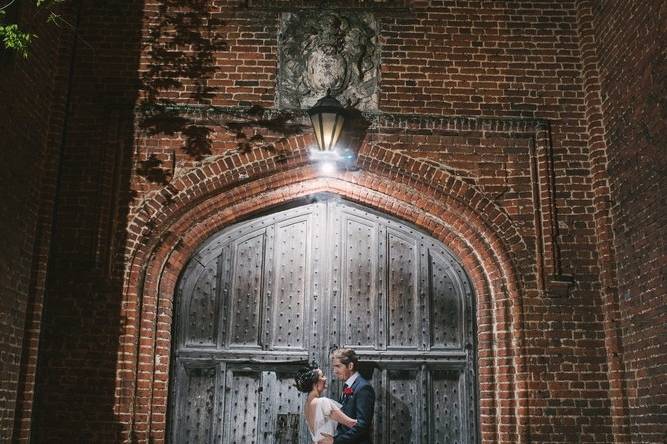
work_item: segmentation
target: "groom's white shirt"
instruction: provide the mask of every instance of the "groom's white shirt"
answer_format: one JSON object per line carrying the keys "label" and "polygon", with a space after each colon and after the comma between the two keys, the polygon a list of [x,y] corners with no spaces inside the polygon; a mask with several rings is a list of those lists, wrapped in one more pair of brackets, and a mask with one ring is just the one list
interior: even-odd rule
{"label": "groom's white shirt", "polygon": [[354,372],[345,382],[345,385],[346,383],[348,387],[352,387],[353,384],[356,380],[359,375],[359,373],[358,372]]}

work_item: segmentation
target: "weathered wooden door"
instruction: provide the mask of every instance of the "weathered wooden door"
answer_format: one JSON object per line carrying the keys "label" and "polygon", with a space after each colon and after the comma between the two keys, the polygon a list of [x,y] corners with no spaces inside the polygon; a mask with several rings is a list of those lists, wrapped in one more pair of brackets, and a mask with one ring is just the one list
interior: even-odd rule
{"label": "weathered wooden door", "polygon": [[[365,361],[364,372],[370,378],[377,395],[373,434],[377,443],[474,443],[477,439],[474,314],[470,284],[461,266],[440,242],[405,223],[329,195],[320,199],[232,226],[208,240],[189,262],[181,278],[175,299],[174,343],[170,411],[170,440],[175,443],[310,443],[308,433],[300,416],[304,397],[292,386],[295,369],[314,359],[329,373],[329,350],[337,345],[355,348]],[[328,395],[337,400],[341,386],[332,382]]]}

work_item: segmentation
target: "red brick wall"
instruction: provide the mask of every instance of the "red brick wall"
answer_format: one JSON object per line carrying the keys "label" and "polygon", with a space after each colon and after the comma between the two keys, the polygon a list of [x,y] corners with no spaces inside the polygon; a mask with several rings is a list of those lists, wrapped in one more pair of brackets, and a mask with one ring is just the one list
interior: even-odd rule
{"label": "red brick wall", "polygon": [[37,10],[27,2],[17,2],[13,16],[25,31],[38,35],[30,46],[28,60],[4,49],[0,51],[0,147],[0,188],[3,192],[0,201],[0,433],[4,443],[23,435],[18,424],[29,420],[32,399],[39,327],[33,323],[40,312],[49,245],[59,136],[63,118],[63,82],[58,79],[56,70],[61,54],[60,42],[62,31],[57,27],[46,23],[47,11]]}
{"label": "red brick wall", "polygon": [[67,68],[73,63],[72,71],[64,73],[69,85],[68,107],[62,143],[61,164],[54,210],[54,223],[39,345],[39,354],[30,442],[117,442],[117,419],[113,413],[116,391],[115,381],[119,336],[122,319],[120,303],[122,269],[113,253],[123,241],[124,213],[128,200],[128,161],[131,148],[133,109],[139,84],[137,70],[142,8],[140,2],[73,2],[66,3],[71,9],[66,19],[76,31],[76,38],[68,40],[67,57],[60,63]]}
{"label": "red brick wall", "polygon": [[[308,162],[306,148],[313,141],[302,117],[265,111],[245,112],[249,106],[273,108],[277,60],[278,9],[247,7],[244,2],[147,2],[86,3],[81,9],[65,144],[41,340],[33,434],[36,440],[111,442],[130,439],[161,441],[164,437],[170,342],[171,290],[188,255],[210,232],[264,207],[293,199],[311,190],[336,192],[416,222],[459,252],[476,284],[479,303],[482,434],[487,442],[611,442],[616,405],[609,401],[613,348],[608,326],[606,256],[601,255],[599,200],[607,197],[591,173],[601,161],[593,155],[595,120],[589,92],[597,87],[592,78],[582,11],[573,1],[483,2],[460,0],[404,3],[410,8],[377,10],[381,32],[380,112],[388,114],[373,119],[360,148],[359,172],[340,173],[327,181]],[[571,275],[575,283],[567,295],[556,289]],[[137,95],[149,113],[132,115]],[[205,113],[184,105],[217,105]],[[369,4],[347,1],[348,7]],[[268,2],[279,8],[289,2]]]}
{"label": "red brick wall", "polygon": [[[423,159],[472,185],[507,214],[528,250],[514,259],[522,280],[524,363],[519,372],[524,379],[519,402],[524,408],[515,432],[536,442],[609,441],[611,435],[605,342],[602,321],[599,266],[597,258],[585,95],[576,9],[573,2],[539,2],[517,6],[502,3],[448,2],[410,2],[410,11],[379,11],[382,51],[380,110],[386,113],[481,117],[490,119],[435,120],[421,126],[420,120],[381,119],[373,125],[361,150],[367,170],[378,164],[394,165],[382,174],[404,174],[404,159]],[[270,150],[232,155],[230,150],[242,146],[256,133],[265,138],[254,147],[279,141],[281,134],[271,134],[259,125],[246,124],[243,139],[230,130],[229,120],[244,121],[242,117],[199,115],[191,113],[175,128],[156,118],[137,137],[138,150],[133,187],[142,195],[153,197],[172,177],[183,178],[195,167],[199,173],[192,177],[210,187],[217,167],[228,179],[226,187],[234,187],[240,177],[252,179],[269,173],[261,158],[274,158]],[[223,24],[224,49],[210,51],[212,72],[201,70],[211,88],[201,103],[193,96],[203,76],[179,76],[177,84],[153,92],[178,104],[209,103],[222,106],[272,106],[277,52],[277,12],[224,7],[210,9]],[[183,16],[184,10],[155,6],[148,29],[156,31],[151,37],[162,43],[152,46],[143,69],[149,84],[158,84],[168,58],[155,59],[176,35],[166,24],[165,16]],[[191,196],[175,185],[168,194],[149,205],[140,199],[132,214],[151,227],[130,237],[138,242],[168,222],[144,220],[142,213]],[[551,297],[547,289],[554,275],[573,275],[577,284],[568,298]],[[537,134],[518,129],[508,118],[543,125],[548,143],[531,153]],[[300,144],[289,137],[276,148],[285,151],[294,169],[304,160],[293,152]],[[171,48],[175,54],[196,55],[185,45]],[[140,377],[143,389],[151,386],[150,372]],[[497,439],[517,440],[514,429]],[[507,392],[499,394],[510,404],[515,394]],[[205,139],[190,138],[188,134],[206,134]],[[229,155],[224,163],[217,158]]]}
{"label": "red brick wall", "polygon": [[599,73],[602,92],[602,111],[607,149],[607,170],[611,192],[611,214],[613,222],[613,245],[616,252],[618,287],[623,338],[621,351],[625,368],[624,387],[627,393],[628,421],[633,442],[652,443],[664,442],[667,436],[667,355],[666,274],[667,242],[667,201],[665,195],[667,180],[667,151],[664,146],[667,135],[667,29],[666,25],[667,5],[663,2],[642,2],[611,1],[594,3],[593,18],[599,63]]}

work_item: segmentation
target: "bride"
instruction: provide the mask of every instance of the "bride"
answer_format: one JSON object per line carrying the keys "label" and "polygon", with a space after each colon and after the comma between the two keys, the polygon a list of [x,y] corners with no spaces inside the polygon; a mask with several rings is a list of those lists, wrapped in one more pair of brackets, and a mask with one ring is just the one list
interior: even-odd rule
{"label": "bride", "polygon": [[304,367],[297,372],[295,379],[295,385],[298,390],[308,394],[304,408],[304,412],[308,428],[314,444],[328,436],[333,437],[335,433],[338,422],[349,428],[355,427],[357,421],[347,416],[340,409],[342,405],[331,399],[321,396],[327,387],[327,379],[320,368],[314,363],[309,367]]}

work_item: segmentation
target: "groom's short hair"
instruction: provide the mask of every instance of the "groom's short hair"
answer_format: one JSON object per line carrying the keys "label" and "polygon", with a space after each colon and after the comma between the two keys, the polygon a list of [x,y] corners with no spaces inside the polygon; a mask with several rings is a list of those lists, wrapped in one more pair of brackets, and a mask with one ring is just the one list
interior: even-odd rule
{"label": "groom's short hair", "polygon": [[340,348],[332,351],[332,357],[339,360],[342,364],[347,365],[351,363],[353,364],[353,370],[357,370],[358,364],[358,357],[355,351],[351,349],[345,348]]}

